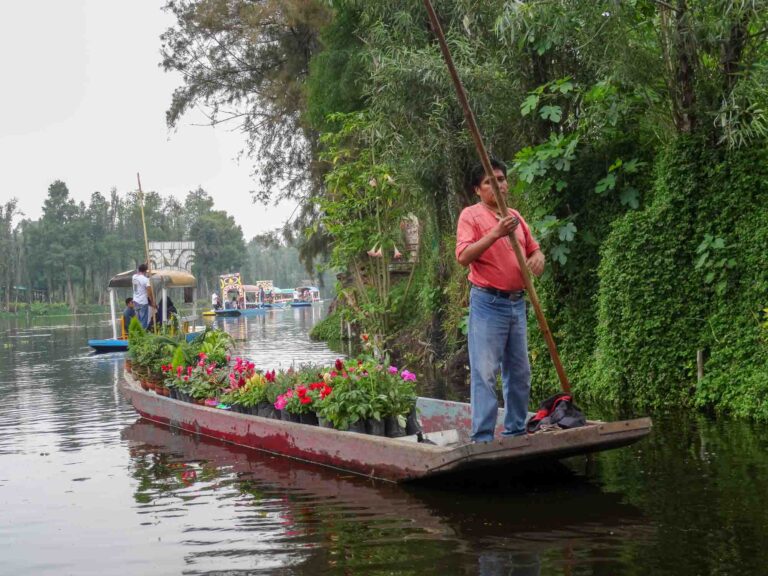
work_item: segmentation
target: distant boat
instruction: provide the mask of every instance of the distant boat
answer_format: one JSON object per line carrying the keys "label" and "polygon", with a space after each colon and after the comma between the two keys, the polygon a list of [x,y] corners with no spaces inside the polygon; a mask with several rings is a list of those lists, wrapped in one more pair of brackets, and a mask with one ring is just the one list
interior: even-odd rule
{"label": "distant boat", "polygon": [[217,317],[235,317],[241,315],[241,310],[234,308],[228,309],[218,309],[214,311]]}
{"label": "distant boat", "polygon": [[128,350],[128,340],[116,339],[88,339],[88,345],[98,353],[117,352],[123,352]]}
{"label": "distant boat", "polygon": [[294,289],[294,298],[290,305],[293,307],[307,307],[316,302],[321,302],[320,293],[318,288],[314,286],[300,286]]}
{"label": "distant boat", "polygon": [[[128,328],[124,323],[122,313],[119,317],[119,323],[120,329],[118,334],[118,326],[116,302],[116,289],[132,289],[132,278],[136,271],[130,270],[116,275],[108,282],[108,287],[110,302],[110,317],[113,335],[112,339],[89,339],[87,344],[98,353],[126,351],[128,347]],[[190,272],[172,269],[158,269],[149,271],[149,277],[156,294],[159,288],[164,311],[167,310],[167,290],[173,288],[196,288],[197,284],[196,278]],[[165,322],[168,318],[164,317],[161,321]],[[190,334],[193,338],[195,333]]]}

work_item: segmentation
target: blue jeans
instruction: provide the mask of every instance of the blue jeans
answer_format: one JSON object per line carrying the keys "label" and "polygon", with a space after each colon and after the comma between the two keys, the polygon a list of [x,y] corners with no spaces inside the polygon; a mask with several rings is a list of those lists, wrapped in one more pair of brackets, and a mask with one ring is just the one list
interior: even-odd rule
{"label": "blue jeans", "polygon": [[150,318],[149,309],[149,304],[141,305],[136,303],[134,307],[136,312],[137,317],[142,327],[145,329],[148,327]]}
{"label": "blue jeans", "polygon": [[503,395],[505,404],[504,435],[516,435],[524,433],[529,399],[531,370],[528,356],[526,307],[524,299],[513,301],[473,288],[470,294],[470,310],[468,339],[471,380],[472,441],[484,443],[493,439],[497,420],[498,402],[496,390],[497,375],[501,370]]}

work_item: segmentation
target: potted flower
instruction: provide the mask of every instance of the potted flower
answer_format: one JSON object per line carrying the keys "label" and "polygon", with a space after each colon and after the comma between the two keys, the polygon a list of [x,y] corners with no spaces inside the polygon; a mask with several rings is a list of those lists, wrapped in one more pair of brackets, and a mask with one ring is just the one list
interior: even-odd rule
{"label": "potted flower", "polygon": [[386,436],[391,437],[398,437],[406,435],[408,417],[415,408],[416,396],[415,384],[417,375],[407,370],[400,371],[396,366],[390,365],[386,370],[386,376],[381,387],[381,392],[385,397],[383,410]]}
{"label": "potted flower", "polygon": [[360,380],[366,373],[360,361],[350,361],[344,362],[337,358],[333,368],[322,375],[323,381],[329,385],[330,390],[318,403],[318,416],[332,425],[336,429],[365,433],[365,422],[375,411],[371,405],[370,391],[360,384]]}

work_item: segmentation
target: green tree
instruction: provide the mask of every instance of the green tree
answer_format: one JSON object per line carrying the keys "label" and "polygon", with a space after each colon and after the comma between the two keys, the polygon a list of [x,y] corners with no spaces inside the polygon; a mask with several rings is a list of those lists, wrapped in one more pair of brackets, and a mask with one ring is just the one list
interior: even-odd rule
{"label": "green tree", "polygon": [[0,207],[0,293],[3,295],[4,307],[7,311],[10,307],[10,300],[12,289],[19,271],[18,271],[14,257],[17,250],[17,238],[14,232],[13,220],[19,213],[17,206],[18,202],[16,198],[13,198]]}
{"label": "green tree", "polygon": [[229,272],[239,271],[246,261],[246,250],[242,230],[235,222],[233,217],[228,215],[223,211],[211,211],[199,216],[190,230],[189,239],[195,242],[195,262],[193,268],[195,275],[200,279],[203,292],[208,292],[210,286],[216,286],[218,275]]}

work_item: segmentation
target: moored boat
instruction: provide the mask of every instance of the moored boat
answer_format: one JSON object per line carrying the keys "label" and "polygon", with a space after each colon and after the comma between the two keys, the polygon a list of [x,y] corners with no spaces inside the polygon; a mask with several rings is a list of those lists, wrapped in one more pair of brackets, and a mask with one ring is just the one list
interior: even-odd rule
{"label": "moored boat", "polygon": [[[469,443],[470,409],[468,404],[420,397],[416,403],[425,437],[430,443],[418,442],[416,436],[392,438],[362,434],[232,412],[173,399],[144,390],[131,374],[126,373],[121,383],[121,389],[128,400],[142,417],[172,427],[239,445],[393,482],[411,481],[472,470],[533,461],[546,461],[629,445],[650,433],[652,420],[645,418],[613,422],[589,421],[586,426],[565,430],[553,430],[517,437],[500,437],[490,443],[476,444]],[[499,410],[498,423],[503,422],[503,410]]]}

